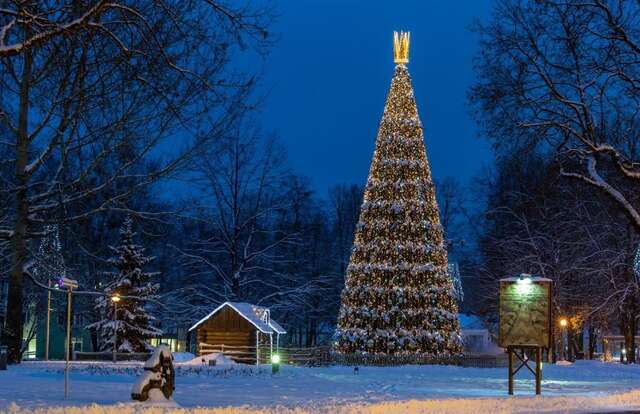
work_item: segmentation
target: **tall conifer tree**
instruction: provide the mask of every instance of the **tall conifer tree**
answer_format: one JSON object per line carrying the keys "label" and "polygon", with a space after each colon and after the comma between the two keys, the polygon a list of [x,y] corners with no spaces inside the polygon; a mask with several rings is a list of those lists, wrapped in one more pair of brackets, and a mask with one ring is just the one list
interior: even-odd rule
{"label": "tall conifer tree", "polygon": [[[147,340],[163,333],[153,326],[152,322],[155,318],[147,313],[146,309],[147,301],[156,297],[159,287],[154,281],[158,273],[143,272],[143,268],[155,258],[144,256],[145,249],[134,241],[135,233],[132,227],[132,219],[127,216],[120,231],[122,241],[119,247],[109,247],[117,256],[108,260],[118,271],[106,274],[111,280],[104,288],[105,296],[99,297],[96,301],[96,306],[103,319],[86,327],[98,331],[101,338],[101,350],[110,351],[114,349],[114,343],[118,352],[145,352],[152,349]],[[116,303],[111,299],[115,296],[122,298]]]}
{"label": "tall conifer tree", "polygon": [[416,354],[435,356],[450,356],[461,352],[457,304],[454,298],[454,288],[448,272],[448,260],[431,173],[424,146],[422,125],[418,113],[408,68],[409,33],[395,33],[394,38],[394,59],[396,66],[380,125],[349,265],[347,270],[336,334],[336,350],[343,353]]}

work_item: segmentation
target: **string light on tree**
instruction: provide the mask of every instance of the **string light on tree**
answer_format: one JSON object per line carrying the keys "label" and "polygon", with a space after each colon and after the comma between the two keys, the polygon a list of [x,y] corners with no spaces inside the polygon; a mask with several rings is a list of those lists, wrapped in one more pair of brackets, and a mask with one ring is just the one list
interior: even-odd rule
{"label": "string light on tree", "polygon": [[380,125],[349,265],[347,271],[336,333],[335,349],[339,352],[350,353],[399,354],[419,354],[437,356],[450,356],[461,352],[458,316],[453,284],[448,271],[448,261],[433,183],[424,145],[422,125],[418,114],[410,76],[406,65],[409,60],[409,33],[394,33],[394,61],[396,65]]}
{"label": "string light on tree", "polygon": [[41,282],[56,281],[60,278],[66,276],[67,271],[62,251],[62,246],[60,240],[59,230],[57,225],[47,225],[44,230],[45,235],[40,243],[36,257],[35,275]]}

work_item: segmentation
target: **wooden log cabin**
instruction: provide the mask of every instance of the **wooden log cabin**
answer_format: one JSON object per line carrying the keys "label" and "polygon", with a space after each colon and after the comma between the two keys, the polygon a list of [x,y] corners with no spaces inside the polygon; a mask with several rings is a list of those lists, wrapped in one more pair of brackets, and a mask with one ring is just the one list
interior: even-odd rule
{"label": "wooden log cabin", "polygon": [[280,342],[280,336],[287,333],[278,323],[271,319],[269,309],[247,303],[233,302],[225,302],[195,324],[188,331],[195,331],[198,355],[205,355],[213,353],[222,353],[239,363],[256,363],[268,361],[275,349],[276,353]]}

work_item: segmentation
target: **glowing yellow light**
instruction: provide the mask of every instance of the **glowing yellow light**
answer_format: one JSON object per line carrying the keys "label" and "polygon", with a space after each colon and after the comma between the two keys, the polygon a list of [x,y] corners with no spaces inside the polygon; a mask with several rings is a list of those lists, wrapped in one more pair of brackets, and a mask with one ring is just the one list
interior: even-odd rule
{"label": "glowing yellow light", "polygon": [[562,327],[566,327],[568,324],[568,320],[565,318],[561,318],[559,321],[560,326]]}
{"label": "glowing yellow light", "polygon": [[271,356],[271,360],[272,364],[279,364],[280,362],[280,356],[278,354],[274,354]]}
{"label": "glowing yellow light", "polygon": [[116,294],[112,296],[111,297],[112,302],[116,303],[120,302],[121,298],[119,294]]}
{"label": "glowing yellow light", "polygon": [[401,31],[400,33],[394,31],[394,62],[397,64],[405,64],[409,62],[409,53],[410,37],[410,33]]}

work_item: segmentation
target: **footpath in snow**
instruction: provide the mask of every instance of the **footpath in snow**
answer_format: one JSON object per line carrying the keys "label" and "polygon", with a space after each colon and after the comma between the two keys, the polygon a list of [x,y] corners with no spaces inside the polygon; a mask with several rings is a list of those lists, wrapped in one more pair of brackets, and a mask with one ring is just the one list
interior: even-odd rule
{"label": "footpath in snow", "polygon": [[543,397],[533,396],[533,378],[520,371],[516,385],[516,397],[507,397],[506,368],[485,369],[443,366],[361,367],[358,375],[354,375],[352,368],[341,366],[309,368],[284,366],[277,376],[272,377],[268,366],[258,368],[240,365],[212,367],[178,364],[175,401],[181,408],[146,408],[130,401],[130,389],[141,369],[140,364],[77,363],[71,374],[71,392],[68,401],[63,398],[63,364],[49,363],[25,363],[0,372],[0,412],[62,414],[194,413],[202,414],[225,413],[452,413],[472,412],[489,413],[534,412],[601,412],[613,410],[640,409],[640,367],[590,361],[581,361],[571,366],[544,365]]}

